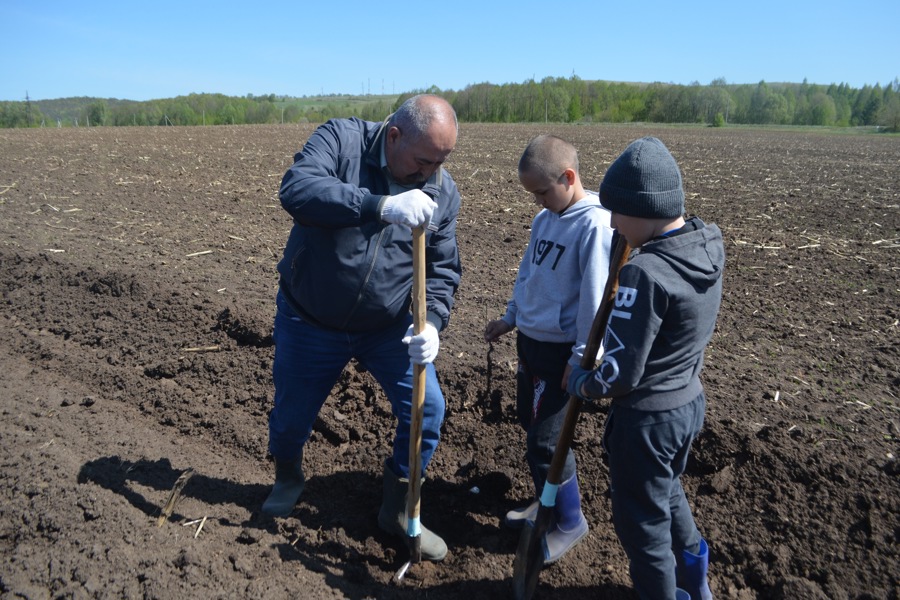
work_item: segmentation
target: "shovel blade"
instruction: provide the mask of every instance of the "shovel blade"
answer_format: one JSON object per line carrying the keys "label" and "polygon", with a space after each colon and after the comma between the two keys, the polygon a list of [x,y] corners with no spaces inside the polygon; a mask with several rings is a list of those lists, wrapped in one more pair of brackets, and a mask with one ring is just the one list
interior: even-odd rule
{"label": "shovel blade", "polygon": [[541,504],[534,522],[526,521],[521,533],[513,567],[513,580],[512,584],[513,598],[517,600],[530,600],[534,594],[544,562],[543,538],[549,526],[552,509]]}
{"label": "shovel blade", "polygon": [[408,538],[408,545],[410,554],[410,558],[395,574],[393,580],[397,583],[401,582],[412,565],[421,562],[421,534]]}

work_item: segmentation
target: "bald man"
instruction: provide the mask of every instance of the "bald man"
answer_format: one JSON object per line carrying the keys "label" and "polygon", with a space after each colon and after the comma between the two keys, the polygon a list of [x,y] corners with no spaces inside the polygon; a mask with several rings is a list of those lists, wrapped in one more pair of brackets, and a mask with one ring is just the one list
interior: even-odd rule
{"label": "bald man", "polygon": [[[278,270],[280,276],[274,331],[274,405],[269,417],[269,450],[275,462],[275,485],[262,507],[263,514],[281,517],[291,514],[304,488],[302,453],[318,413],[343,369],[353,359],[372,374],[384,390],[398,422],[394,435],[393,454],[384,461],[383,500],[377,521],[383,530],[406,539],[406,526],[413,363],[426,365],[426,381],[421,458],[423,474],[436,448],[445,407],[433,364],[439,348],[439,334],[447,325],[461,273],[456,231],[460,197],[456,184],[442,166],[456,145],[458,127],[455,111],[445,100],[432,94],[411,97],[382,123],[355,118],[330,120],[313,133],[282,180],[279,199],[294,221]],[[418,336],[412,333],[412,229],[416,227],[425,227],[427,324]],[[421,526],[422,558],[440,561],[448,551],[442,538]]]}

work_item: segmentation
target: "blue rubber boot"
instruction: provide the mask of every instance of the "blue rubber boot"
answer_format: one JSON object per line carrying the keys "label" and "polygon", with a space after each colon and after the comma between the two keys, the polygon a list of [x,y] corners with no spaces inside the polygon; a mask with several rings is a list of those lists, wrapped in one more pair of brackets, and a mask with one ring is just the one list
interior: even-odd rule
{"label": "blue rubber boot", "polygon": [[676,600],[691,600],[691,598],[689,594],[685,591],[679,588],[676,588],[676,592],[675,597]]}
{"label": "blue rubber boot", "polygon": [[701,539],[698,554],[693,554],[687,551],[682,551],[682,556],[676,560],[676,578],[678,587],[686,591],[689,595],[691,600],[714,600],[707,580],[709,554],[707,541]]}
{"label": "blue rubber boot", "polygon": [[275,460],[275,482],[272,490],[262,506],[262,513],[269,516],[278,517],[285,517],[291,514],[305,486],[305,479],[302,467],[302,454],[294,460]]}
{"label": "blue rubber boot", "polygon": [[579,488],[576,474],[569,479],[562,483],[557,491],[556,502],[554,509],[554,522],[546,534],[543,542],[544,558],[546,564],[552,563],[558,560],[585,537],[590,529],[581,510]]}

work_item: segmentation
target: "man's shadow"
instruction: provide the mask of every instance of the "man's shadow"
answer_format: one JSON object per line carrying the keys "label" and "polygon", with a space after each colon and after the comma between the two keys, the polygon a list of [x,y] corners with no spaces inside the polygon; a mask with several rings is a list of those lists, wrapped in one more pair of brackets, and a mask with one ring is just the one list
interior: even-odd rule
{"label": "man's shadow", "polygon": [[[87,462],[81,467],[77,479],[80,484],[93,483],[120,495],[149,517],[156,517],[161,514],[162,506],[149,500],[141,493],[135,490],[135,485],[162,491],[171,491],[177,480],[186,470],[175,469],[167,458],[134,461],[124,460],[117,456],[106,456]],[[210,505],[225,504],[235,504],[252,512],[257,509],[270,486],[259,484],[243,484],[228,480],[208,476],[195,471],[181,491],[181,496],[193,498]],[[176,520],[185,517],[176,511],[169,517]]]}

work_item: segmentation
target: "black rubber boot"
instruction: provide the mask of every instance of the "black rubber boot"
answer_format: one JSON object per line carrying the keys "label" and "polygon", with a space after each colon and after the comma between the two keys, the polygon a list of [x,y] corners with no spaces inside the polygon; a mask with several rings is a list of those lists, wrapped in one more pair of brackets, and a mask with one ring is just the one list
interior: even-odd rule
{"label": "black rubber boot", "polygon": [[262,506],[262,513],[269,516],[278,517],[285,517],[291,514],[305,486],[305,479],[302,467],[302,453],[297,459],[285,461],[275,459],[275,482],[272,490]]}
{"label": "black rubber boot", "polygon": [[[408,496],[409,479],[398,477],[385,463],[383,479],[383,502],[378,515],[378,523],[380,528],[386,532],[401,537],[405,542],[408,538],[407,529],[408,521],[406,508]],[[448,550],[444,541],[438,536],[421,524],[421,552],[423,560],[440,561],[446,556]]]}

